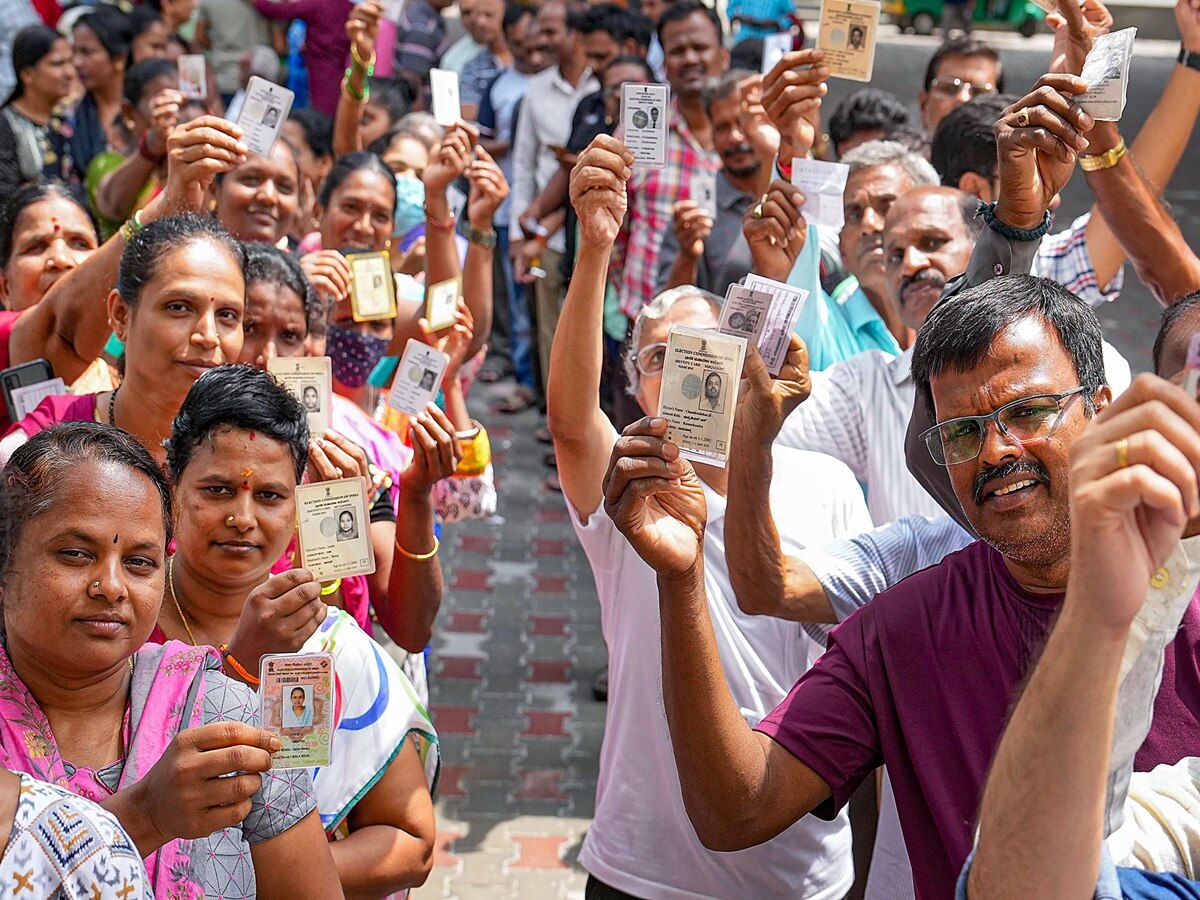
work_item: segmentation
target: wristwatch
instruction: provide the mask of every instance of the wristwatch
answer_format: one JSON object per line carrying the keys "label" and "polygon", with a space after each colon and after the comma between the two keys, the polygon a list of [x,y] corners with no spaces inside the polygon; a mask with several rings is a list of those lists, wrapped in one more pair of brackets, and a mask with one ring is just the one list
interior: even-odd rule
{"label": "wristwatch", "polygon": [[1190,51],[1185,47],[1181,45],[1181,48],[1177,60],[1179,64],[1194,70],[1200,71],[1200,53]]}

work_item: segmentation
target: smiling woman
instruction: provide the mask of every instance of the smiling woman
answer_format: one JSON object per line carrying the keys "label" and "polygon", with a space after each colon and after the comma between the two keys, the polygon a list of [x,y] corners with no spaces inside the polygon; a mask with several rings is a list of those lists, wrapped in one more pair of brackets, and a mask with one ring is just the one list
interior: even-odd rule
{"label": "smiling woman", "polygon": [[116,289],[108,296],[108,312],[117,337],[125,343],[125,372],[123,384],[114,391],[73,397],[49,397],[33,412],[14,426],[0,444],[0,458],[6,459],[18,445],[53,423],[72,420],[93,420],[119,426],[134,435],[159,459],[165,458],[162,443],[170,433],[171,422],[195,380],[208,369],[238,359],[243,343],[242,321],[245,307],[244,252],[242,245],[211,219],[190,215],[158,220],[133,236],[122,256]]}

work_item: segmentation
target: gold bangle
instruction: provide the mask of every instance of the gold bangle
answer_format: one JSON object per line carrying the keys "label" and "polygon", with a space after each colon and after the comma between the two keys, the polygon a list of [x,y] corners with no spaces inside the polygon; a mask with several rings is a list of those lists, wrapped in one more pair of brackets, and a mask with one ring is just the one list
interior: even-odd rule
{"label": "gold bangle", "polygon": [[257,687],[260,683],[259,679],[248,672],[228,650],[226,645],[221,648],[225,660],[229,665],[248,685]]}
{"label": "gold bangle", "polygon": [[1104,153],[1095,155],[1080,155],[1079,160],[1081,168],[1086,172],[1093,172],[1114,168],[1127,153],[1127,147],[1124,139],[1121,139],[1117,145]]}
{"label": "gold bangle", "polygon": [[357,52],[356,45],[352,42],[350,46],[350,53],[353,63],[361,69],[369,72],[373,72],[377,57],[374,49],[372,49],[369,61],[363,61]]}
{"label": "gold bangle", "polygon": [[342,587],[342,578],[338,578],[326,584],[323,584],[320,590],[320,596],[330,596]]}
{"label": "gold bangle", "polygon": [[418,561],[425,561],[431,559],[437,554],[440,547],[440,543],[436,535],[434,537],[434,546],[432,550],[426,553],[420,554],[415,554],[408,551],[397,541],[396,548],[401,554],[410,559]]}

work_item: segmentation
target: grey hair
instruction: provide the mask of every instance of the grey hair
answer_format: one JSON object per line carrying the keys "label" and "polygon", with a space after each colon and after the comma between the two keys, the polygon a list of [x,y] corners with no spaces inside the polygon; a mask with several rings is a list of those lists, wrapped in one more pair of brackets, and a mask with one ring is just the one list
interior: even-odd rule
{"label": "grey hair", "polygon": [[273,48],[265,45],[258,44],[250,47],[247,52],[250,74],[255,75],[269,81],[278,81],[280,69],[279,57]]}
{"label": "grey hair", "polygon": [[628,341],[627,350],[622,359],[626,376],[626,390],[629,396],[636,396],[641,376],[636,364],[636,358],[647,321],[663,319],[675,304],[682,300],[695,298],[707,301],[719,319],[723,301],[715,294],[692,285],[684,285],[663,291],[642,307],[635,320]]}
{"label": "grey hair", "polygon": [[914,186],[927,186],[940,184],[941,180],[933,166],[924,158],[908,149],[898,142],[885,140],[876,140],[861,144],[840,157],[840,162],[848,164],[851,173],[864,169],[889,164],[898,165],[912,181]]}

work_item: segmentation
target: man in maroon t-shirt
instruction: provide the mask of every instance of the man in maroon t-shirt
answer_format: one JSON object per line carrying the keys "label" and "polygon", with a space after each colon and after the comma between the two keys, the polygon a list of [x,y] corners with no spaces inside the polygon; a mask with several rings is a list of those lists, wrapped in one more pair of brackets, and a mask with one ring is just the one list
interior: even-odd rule
{"label": "man in maroon t-shirt", "polygon": [[[956,496],[981,540],[886,592],[836,630],[826,654],[753,734],[741,717],[723,684],[704,601],[702,570],[703,499],[687,482],[673,489],[661,480],[661,463],[677,454],[646,422],[630,427],[638,447],[615,459],[606,484],[606,509],[633,546],[660,575],[664,696],[685,805],[704,845],[732,851],[768,840],[810,811],[831,816],[873,768],[888,765],[920,898],[949,898],[968,851],[984,778],[1016,693],[1044,642],[1062,598],[1069,564],[1068,449],[1111,395],[1104,382],[1100,325],[1091,309],[1052,281],[1010,275],[970,289],[934,310],[916,342],[913,376],[936,412],[938,423],[926,443],[935,460],[946,466]],[[1171,761],[1172,747],[1200,738],[1200,696],[1180,696],[1164,681],[1151,734],[1137,759],[1139,769]],[[994,212],[1007,229],[1035,229],[1036,210],[1001,207]],[[1001,127],[1017,128],[1029,97],[1008,111]],[[1200,629],[1185,616],[1182,639],[1194,646]],[[1040,174],[1066,176],[1043,154]]]}

